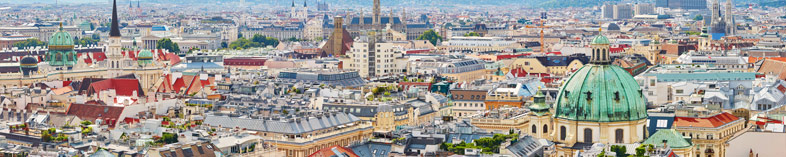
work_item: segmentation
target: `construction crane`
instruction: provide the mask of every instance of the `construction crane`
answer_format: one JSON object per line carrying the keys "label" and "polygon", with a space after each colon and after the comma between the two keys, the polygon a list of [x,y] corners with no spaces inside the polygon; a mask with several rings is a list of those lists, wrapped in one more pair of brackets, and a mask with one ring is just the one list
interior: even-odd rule
{"label": "construction crane", "polygon": [[545,26],[545,22],[547,18],[545,12],[543,12],[542,14],[541,12],[540,26],[538,26],[526,25],[526,28],[540,28],[540,45],[541,47],[540,52],[541,54],[545,54],[545,50],[544,45],[545,47],[544,38],[544,29],[546,28],[550,28],[553,26]]}

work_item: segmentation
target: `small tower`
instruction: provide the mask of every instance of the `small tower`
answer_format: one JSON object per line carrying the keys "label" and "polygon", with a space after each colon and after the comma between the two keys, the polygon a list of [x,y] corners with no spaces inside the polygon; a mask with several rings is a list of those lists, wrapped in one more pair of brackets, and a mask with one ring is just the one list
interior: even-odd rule
{"label": "small tower", "polygon": [[106,51],[107,60],[108,64],[104,66],[110,69],[108,72],[108,77],[115,77],[120,75],[119,69],[125,68],[122,64],[123,56],[121,53],[122,49],[121,39],[121,35],[119,27],[119,19],[117,15],[117,11],[116,0],[114,0],[113,5],[112,18],[110,31],[109,38],[109,42],[108,47]]}
{"label": "small tower", "polygon": [[307,19],[308,17],[308,12],[307,1],[304,0],[304,4],[303,9],[301,13],[299,18],[303,19]]}
{"label": "small tower", "polygon": [[297,10],[295,5],[294,0],[293,0],[291,4],[290,18],[296,18],[297,16]]}
{"label": "small tower", "polygon": [[373,24],[375,28],[377,28],[381,27],[380,3],[380,0],[374,0],[373,15]]}
{"label": "small tower", "polygon": [[611,63],[610,54],[609,56],[610,43],[607,37],[603,36],[602,33],[602,26],[599,30],[599,35],[593,38],[590,44],[592,49],[592,54],[591,58],[590,63],[600,65],[607,65]]}

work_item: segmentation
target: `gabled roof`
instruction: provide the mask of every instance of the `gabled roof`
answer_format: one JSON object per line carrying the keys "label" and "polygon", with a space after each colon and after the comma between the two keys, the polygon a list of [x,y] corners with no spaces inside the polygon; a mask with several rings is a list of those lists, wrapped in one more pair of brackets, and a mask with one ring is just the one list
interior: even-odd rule
{"label": "gabled roof", "polygon": [[96,82],[90,84],[87,91],[89,95],[96,94],[104,90],[114,89],[117,95],[128,96],[133,96],[134,92],[136,92],[136,96],[144,96],[144,94],[137,79],[119,79],[115,78],[113,79],[109,79]]}
{"label": "gabled roof", "polygon": [[741,119],[727,112],[722,113],[718,114],[711,117],[704,118],[686,117],[675,117],[674,124],[675,127],[695,127],[712,128],[716,128],[735,121]]}
{"label": "gabled roof", "polygon": [[108,106],[99,102],[93,101],[89,101],[84,104],[80,104],[74,103],[70,105],[67,111],[67,115],[74,115],[80,118],[80,119],[94,121],[92,120],[100,119],[110,123],[104,123],[110,125],[110,127],[113,127],[114,123],[112,123],[112,120],[119,120],[122,113],[125,107],[119,106]]}
{"label": "gabled roof", "polygon": [[671,148],[677,149],[691,147],[692,143],[684,138],[679,132],[674,129],[660,129],[644,141],[643,144],[662,145],[664,141],[665,141],[667,145]]}

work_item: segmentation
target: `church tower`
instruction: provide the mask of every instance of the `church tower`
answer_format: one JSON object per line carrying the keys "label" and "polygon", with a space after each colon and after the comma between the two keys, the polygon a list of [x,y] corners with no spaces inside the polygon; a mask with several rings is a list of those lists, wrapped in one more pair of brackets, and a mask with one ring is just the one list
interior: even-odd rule
{"label": "church tower", "polygon": [[733,10],[734,7],[732,3],[732,0],[727,0],[726,5],[726,11],[724,15],[726,26],[726,34],[729,35],[734,35],[736,32],[736,25],[735,25],[733,17],[734,17]]}
{"label": "church tower", "polygon": [[304,4],[302,12],[300,18],[304,19],[308,19],[308,12],[307,1],[304,0]]}
{"label": "church tower", "polygon": [[381,26],[381,22],[380,7],[380,0],[374,0],[373,17],[373,24],[378,30]]}
{"label": "church tower", "polygon": [[106,55],[108,59],[108,63],[105,66],[110,69],[109,72],[109,77],[115,77],[120,75],[120,69],[124,67],[122,64],[123,55],[121,53],[122,49],[121,38],[121,32],[120,34],[117,12],[116,0],[114,0],[113,5],[112,18],[110,31],[109,38],[109,42],[108,47],[106,51]]}
{"label": "church tower", "polygon": [[294,0],[293,0],[291,5],[290,18],[296,18],[297,16],[297,10],[295,5]]}

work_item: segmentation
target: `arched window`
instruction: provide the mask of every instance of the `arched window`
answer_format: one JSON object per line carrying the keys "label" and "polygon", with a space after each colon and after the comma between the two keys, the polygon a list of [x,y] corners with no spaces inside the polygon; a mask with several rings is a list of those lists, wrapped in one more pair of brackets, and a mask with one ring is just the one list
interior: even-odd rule
{"label": "arched window", "polygon": [[565,140],[566,138],[566,128],[565,126],[561,126],[560,129],[560,140]]}
{"label": "arched window", "polygon": [[587,143],[592,143],[592,130],[588,128],[585,128],[584,131],[584,142]]}
{"label": "arched window", "polygon": [[622,138],[624,138],[623,129],[616,129],[615,132],[615,142],[618,143],[624,143],[624,139]]}
{"label": "arched window", "polygon": [[543,133],[547,133],[548,132],[548,128],[547,125],[544,124],[543,127]]}
{"label": "arched window", "polygon": [[537,129],[536,125],[532,125],[531,130],[531,131],[533,134],[537,133]]}

